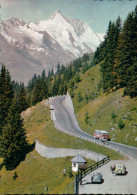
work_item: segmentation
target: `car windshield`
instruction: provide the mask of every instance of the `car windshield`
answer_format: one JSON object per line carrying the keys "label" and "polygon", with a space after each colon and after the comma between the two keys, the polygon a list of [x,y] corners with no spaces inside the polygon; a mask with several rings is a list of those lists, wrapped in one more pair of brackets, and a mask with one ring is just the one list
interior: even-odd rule
{"label": "car windshield", "polygon": [[123,167],[124,166],[120,165],[116,167],[119,169],[122,169]]}
{"label": "car windshield", "polygon": [[98,131],[95,131],[95,133],[99,133],[101,131],[96,130]]}

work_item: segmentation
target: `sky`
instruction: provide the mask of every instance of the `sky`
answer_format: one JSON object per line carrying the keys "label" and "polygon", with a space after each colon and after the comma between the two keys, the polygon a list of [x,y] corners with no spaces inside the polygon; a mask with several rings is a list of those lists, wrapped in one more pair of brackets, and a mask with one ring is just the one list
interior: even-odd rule
{"label": "sky", "polygon": [[13,17],[17,17],[22,19],[26,21],[27,22],[31,21],[32,22],[37,23],[41,20],[46,20],[50,18],[58,8],[61,11],[64,16],[74,18],[80,19],[82,21],[87,23],[92,29],[93,30],[98,33],[106,33],[108,26],[109,21],[116,21],[119,15],[122,19],[122,20],[126,19],[127,15],[129,12],[134,10],[136,5],[137,5],[137,0],[0,0],[1,10],[0,8],[1,19],[8,19]]}

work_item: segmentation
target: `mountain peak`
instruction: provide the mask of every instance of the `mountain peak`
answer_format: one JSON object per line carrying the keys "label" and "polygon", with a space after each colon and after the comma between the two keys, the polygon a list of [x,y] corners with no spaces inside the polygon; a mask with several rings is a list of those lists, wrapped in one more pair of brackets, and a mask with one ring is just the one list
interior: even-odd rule
{"label": "mountain peak", "polygon": [[57,14],[61,14],[62,15],[61,11],[58,9],[54,12]]}
{"label": "mountain peak", "polygon": [[63,17],[64,19],[64,17],[60,10],[58,8],[51,17],[51,19],[55,19],[57,17]]}

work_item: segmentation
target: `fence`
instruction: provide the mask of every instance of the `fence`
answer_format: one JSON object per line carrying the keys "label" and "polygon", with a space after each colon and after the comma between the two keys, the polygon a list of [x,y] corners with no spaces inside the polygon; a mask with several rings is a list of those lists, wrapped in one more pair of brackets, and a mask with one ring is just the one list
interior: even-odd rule
{"label": "fence", "polygon": [[95,164],[88,167],[87,168],[86,170],[81,171],[81,174],[79,170],[78,171],[78,172],[75,177],[75,194],[78,194],[79,192],[79,181],[80,183],[82,179],[88,174],[93,171],[102,166],[108,162],[110,161],[110,159],[108,155],[107,157],[96,163]]}

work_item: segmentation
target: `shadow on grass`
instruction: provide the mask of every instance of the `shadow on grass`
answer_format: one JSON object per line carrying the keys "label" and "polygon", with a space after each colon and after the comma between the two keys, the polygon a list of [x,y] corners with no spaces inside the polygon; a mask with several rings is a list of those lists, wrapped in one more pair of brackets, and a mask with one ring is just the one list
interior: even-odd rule
{"label": "shadow on grass", "polygon": [[0,166],[0,170],[3,168],[4,164],[5,163],[1,163]]}
{"label": "shadow on grass", "polygon": [[34,144],[28,144],[28,145],[25,152],[23,153],[22,154],[22,155],[19,162],[17,166],[21,163],[20,162],[25,160],[27,154],[33,151],[35,147],[35,142],[32,143]]}
{"label": "shadow on grass", "polygon": [[26,154],[29,153],[33,151],[35,147],[35,142],[34,140],[33,144],[28,145],[28,150]]}
{"label": "shadow on grass", "polygon": [[26,148],[26,150],[21,152],[21,151],[15,154],[14,153],[14,157],[13,155],[10,159],[7,160],[9,161],[3,162],[0,166],[1,170],[4,165],[6,169],[9,170],[14,170],[20,163],[21,162],[25,160],[27,154],[33,151],[35,147],[35,142],[32,144],[28,144]]}

